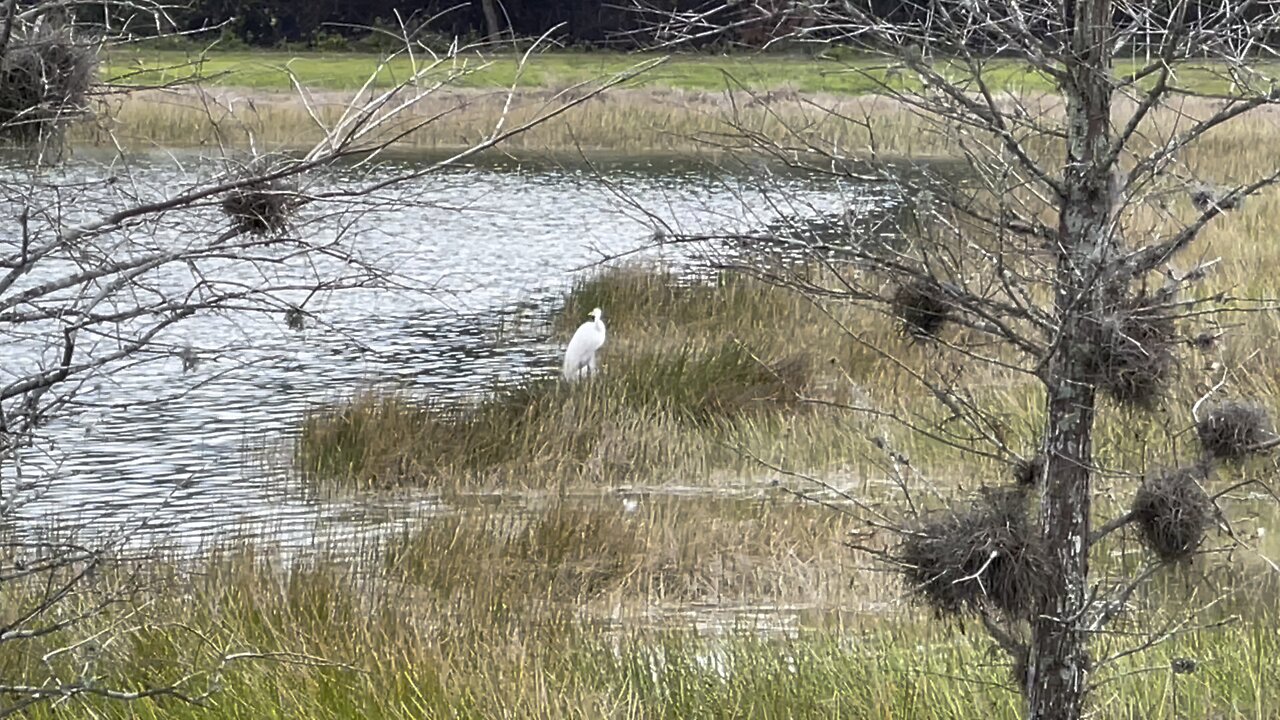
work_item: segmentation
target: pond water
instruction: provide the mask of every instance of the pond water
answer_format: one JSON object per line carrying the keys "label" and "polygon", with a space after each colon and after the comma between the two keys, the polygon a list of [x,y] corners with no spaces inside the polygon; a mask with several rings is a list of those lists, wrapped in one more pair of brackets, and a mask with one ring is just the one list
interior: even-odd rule
{"label": "pond water", "polygon": [[[284,470],[260,461],[257,450],[290,437],[307,409],[377,383],[392,383],[425,397],[464,396],[521,376],[557,372],[560,338],[547,336],[539,323],[512,323],[513,319],[542,316],[554,309],[577,271],[612,254],[646,245],[657,218],[679,233],[763,229],[784,221],[843,216],[871,233],[899,203],[889,186],[840,182],[829,177],[771,172],[769,193],[760,193],[747,173],[713,172],[692,161],[618,160],[588,165],[494,161],[430,174],[397,191],[395,206],[385,212],[354,215],[346,232],[365,257],[398,273],[403,288],[345,290],[306,308],[315,315],[301,331],[290,330],[278,317],[221,317],[194,320],[167,343],[191,348],[199,362],[192,368],[179,357],[121,373],[91,390],[83,413],[48,426],[44,452],[27,454],[25,465],[52,478],[16,513],[20,526],[131,533],[191,547],[244,536],[287,547],[361,536],[437,510],[431,497],[382,502],[338,502],[313,497]],[[199,159],[156,155],[130,158],[133,191],[140,198],[157,197],[188,180]],[[101,176],[100,160],[77,158],[63,171],[69,176]],[[648,252],[692,269],[695,257],[670,248]],[[407,158],[377,171],[389,176],[425,161]],[[93,197],[86,196],[77,211],[91,216]]]}

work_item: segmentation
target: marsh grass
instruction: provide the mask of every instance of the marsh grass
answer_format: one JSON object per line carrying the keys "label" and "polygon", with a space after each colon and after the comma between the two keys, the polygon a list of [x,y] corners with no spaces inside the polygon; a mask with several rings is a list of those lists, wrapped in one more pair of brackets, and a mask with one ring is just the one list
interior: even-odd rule
{"label": "marsh grass", "polygon": [[[343,488],[409,484],[466,491],[487,476],[518,506],[430,519],[362,555],[288,564],[250,550],[210,557],[174,591],[147,598],[152,616],[206,629],[215,646],[300,650],[352,667],[253,663],[230,671],[212,711],[162,704],[90,706],[104,717],[514,717],[734,717],[1016,718],[1021,704],[1008,686],[1010,667],[976,629],[935,623],[886,575],[869,572],[839,545],[846,527],[832,510],[765,498],[663,500],[607,495],[583,502],[570,490],[630,484],[655,493],[666,483],[712,491],[727,476],[756,492],[759,469],[740,450],[837,481],[850,478],[861,497],[874,497],[871,433],[887,435],[912,460],[912,484],[961,495],[982,484],[1011,483],[1007,466],[968,458],[923,436],[789,400],[765,368],[782,365],[798,348],[804,364],[791,385],[820,398],[874,395],[883,408],[931,423],[946,417],[904,373],[868,347],[876,345],[911,368],[935,363],[937,350],[901,337],[891,316],[833,304],[820,306],[745,278],[725,275],[692,284],[661,268],[627,267],[580,281],[545,331],[562,342],[593,306],[604,308],[611,332],[599,380],[569,389],[552,380],[496,390],[474,407],[445,406],[402,395],[369,395],[313,413],[303,431],[298,460],[307,471]],[[1117,636],[1098,640],[1098,658],[1141,642],[1153,628],[1181,627],[1169,642],[1103,669],[1092,703],[1100,718],[1272,718],[1280,704],[1280,619],[1275,578],[1239,552],[1230,564],[1213,555],[1170,570],[1139,590]],[[1104,400],[1095,437],[1099,464],[1129,473],[1099,475],[1098,521],[1129,509],[1145,472],[1199,456],[1189,406],[1229,370],[1234,392],[1276,413],[1280,382],[1280,322],[1269,306],[1240,303],[1218,346],[1208,353],[1187,349],[1159,406],[1141,412]],[[696,134],[724,126],[725,101],[711,94],[647,88],[585,105],[571,121],[526,138],[530,148],[580,144],[619,148],[690,147]],[[1273,281],[1261,269],[1280,263],[1280,196],[1270,191],[1216,222],[1205,232],[1204,253],[1224,260],[1196,293],[1271,297]],[[1265,111],[1189,149],[1181,160],[1211,181],[1228,182],[1271,171],[1280,161],[1277,113]],[[1033,380],[970,369],[974,400],[1001,417],[1010,444],[1033,452],[1042,426],[1042,391]],[[169,622],[109,648],[112,673],[158,677],[209,648]],[[891,103],[871,98],[837,98],[835,107],[871,113],[884,151],[948,154],[946,145]],[[1111,536],[1093,559],[1099,578],[1132,576],[1148,557],[1135,530]],[[1270,558],[1280,552],[1274,516],[1241,490],[1222,502],[1241,530],[1268,529],[1255,544]],[[1211,493],[1247,478],[1271,480],[1274,462],[1251,457],[1206,481]],[[284,100],[257,120],[281,121],[275,140],[307,136],[306,119]],[[447,144],[465,138],[491,110],[486,99],[469,106],[478,114],[419,142]],[[807,126],[817,139],[865,142],[861,129],[828,120]],[[15,678],[41,655],[0,646],[0,673]],[[199,121],[195,111],[150,117],[159,138],[167,122]],[[779,95],[772,106],[798,120],[807,117],[800,103]],[[1205,625],[1179,626],[1183,612],[1211,607]],[[737,611],[746,607],[771,616],[763,631]],[[1190,198],[1173,198],[1171,213],[1184,220],[1192,211]],[[1174,660],[1194,659],[1196,671],[1174,675]],[[721,632],[698,633],[690,617]],[[1225,542],[1212,530],[1205,546]]]}
{"label": "marsh grass", "polygon": [[601,621],[627,614],[638,618],[660,608],[751,604],[851,610],[889,601],[891,597],[870,581],[874,576],[858,572],[839,542],[845,531],[844,518],[826,509],[781,494],[756,499],[701,497],[603,497],[593,500],[549,500],[529,506],[463,514],[433,521],[390,542],[383,561],[391,576],[418,589],[439,603],[463,596],[469,608],[518,608],[541,615],[556,607],[582,609]]}
{"label": "marsh grass", "polygon": [[805,361],[794,356],[774,362],[758,359],[737,343],[724,342],[712,345],[690,345],[620,357],[595,381],[570,385],[555,379],[531,380],[492,391],[474,405],[424,403],[398,394],[370,394],[311,414],[304,420],[298,455],[302,468],[313,476],[351,479],[362,485],[435,484],[452,474],[473,478],[497,471],[518,472],[540,468],[542,476],[573,476],[588,472],[611,474],[654,469],[687,452],[701,463],[719,431],[735,422],[799,407],[797,398],[808,380]]}
{"label": "marsh grass", "polygon": [[[565,303],[546,323],[528,328],[564,342],[591,308],[603,307],[610,340],[600,352],[601,373],[590,381],[568,384],[557,378],[535,378],[492,389],[475,403],[445,404],[394,393],[368,393],[313,410],[304,421],[296,461],[308,476],[335,487],[419,485],[442,489],[489,484],[534,487],[579,483],[704,483],[719,471],[759,473],[758,458],[777,460],[781,454],[803,468],[853,468],[866,463],[865,449],[871,440],[866,419],[825,405],[863,393],[865,387],[902,380],[890,365],[867,348],[879,341],[921,361],[931,351],[901,338],[890,321],[866,322],[875,314],[849,306],[823,307],[788,289],[742,275],[721,273],[696,279],[679,278],[667,267],[627,264],[579,279],[567,293]],[[830,312],[865,330],[856,340],[831,321]]]}
{"label": "marsh grass", "polygon": [[[639,154],[656,153],[717,152],[710,141],[741,128],[781,141],[793,136],[796,127],[820,147],[866,147],[870,133],[857,124],[838,121],[814,111],[809,101],[828,103],[855,116],[878,104],[874,99],[835,96],[791,97],[772,102],[741,106],[727,93],[654,87],[614,90],[582,103],[567,112],[502,143],[505,150],[552,153],[603,152]],[[253,142],[272,149],[307,148],[325,136],[316,119],[331,127],[351,100],[348,94],[338,91],[318,91],[310,96],[311,110],[290,92],[216,88],[206,90],[142,91],[104,99],[96,122],[74,126],[69,138],[80,143],[106,145],[118,141],[126,147],[187,147],[220,144],[243,146]],[[505,127],[527,122],[575,96],[567,87],[519,89],[509,102],[505,91],[450,87],[436,91],[407,110],[400,125],[387,129],[386,138],[418,121],[426,126],[397,138],[396,148],[413,150],[456,150],[469,147],[489,135],[505,113]],[[936,154],[938,143],[893,121],[875,124],[880,142],[908,148],[919,155]]]}
{"label": "marsh grass", "polygon": [[[722,273],[690,279],[661,266],[627,264],[579,279],[569,291],[562,309],[533,329],[564,341],[592,308],[603,307],[611,338],[601,352],[602,374],[592,381],[570,386],[555,379],[536,379],[494,389],[475,405],[446,405],[395,394],[368,394],[313,411],[304,424],[297,460],[312,478],[342,486],[424,485],[442,489],[487,484],[546,487],[564,484],[706,482],[718,471],[761,474],[754,459],[785,460],[789,468],[856,473],[883,455],[870,448],[873,436],[888,438],[925,475],[944,486],[1001,483],[1010,470],[994,462],[978,460],[878,416],[833,408],[827,403],[854,405],[907,418],[926,427],[942,427],[951,411],[933,401],[912,376],[913,370],[948,361],[943,349],[902,336],[891,313],[837,302],[819,302],[741,274]],[[1157,408],[1136,411],[1106,404],[1098,429],[1100,460],[1140,475],[1190,449],[1185,439],[1190,419],[1180,417],[1209,379],[1198,355],[1184,343],[1170,393]],[[965,369],[973,400],[999,417],[1009,446],[1033,453],[1040,430],[1042,393],[1032,377],[974,365]],[[1270,322],[1263,314],[1252,314],[1250,322]],[[1197,328],[1186,326],[1179,331],[1191,338]],[[1172,454],[1152,454],[1151,448],[1172,449]]]}
{"label": "marsh grass", "polygon": [[[706,320],[715,310],[734,306],[725,300],[716,298],[717,285],[686,281],[671,269],[632,263],[619,266],[610,270],[581,277],[575,281],[562,307],[552,315],[552,328],[556,333],[569,334],[582,322],[595,307],[608,308],[605,318],[609,328],[624,333],[656,323],[682,324]],[[730,287],[740,287],[739,283],[732,283]]]}
{"label": "marsh grass", "polygon": [[[303,652],[308,661],[262,660],[235,664],[219,677],[196,677],[197,687],[217,681],[221,691],[202,709],[163,699],[126,705],[86,698],[30,711],[30,717],[186,718],[659,717],[865,717],[946,719],[982,714],[1000,719],[1020,716],[1008,664],[977,632],[962,633],[899,604],[866,608],[867,599],[892,599],[895,591],[874,574],[863,573],[838,542],[844,525],[821,508],[775,499],[642,498],[630,511],[614,501],[549,499],[544,505],[493,509],[462,518],[425,518],[421,527],[357,552],[321,548],[289,560],[248,546],[213,552],[180,567],[157,557],[149,572],[161,581],[101,618],[103,643],[65,658],[70,676],[94,651],[100,679],[139,688],[141,682],[171,680],[226,649]],[[1256,601],[1222,610],[1223,623],[1191,628],[1150,652],[1103,669],[1094,704],[1104,718],[1128,719],[1184,713],[1189,717],[1268,718],[1280,697],[1280,667],[1269,661],[1280,649],[1275,586],[1256,585]],[[26,644],[0,644],[0,666],[9,678],[24,678],[47,649],[66,645],[69,635],[59,632]],[[1201,584],[1183,576],[1139,594],[1134,603],[1168,608],[1201,604]],[[699,609],[727,611],[713,633],[688,619]],[[773,608],[762,623],[733,619],[733,607]],[[40,592],[34,584],[5,583],[6,607],[16,607],[23,592]],[[815,608],[798,629],[788,621],[798,600]],[[1099,651],[1113,654],[1140,637],[1103,639]],[[1195,673],[1173,676],[1174,661],[1194,660]]]}

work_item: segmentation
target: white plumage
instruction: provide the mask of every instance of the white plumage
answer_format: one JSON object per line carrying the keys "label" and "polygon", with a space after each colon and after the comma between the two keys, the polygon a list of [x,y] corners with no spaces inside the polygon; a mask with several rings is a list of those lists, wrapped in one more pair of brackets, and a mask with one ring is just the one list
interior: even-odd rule
{"label": "white plumage", "polygon": [[606,341],[606,329],[602,317],[601,308],[594,308],[590,315],[592,319],[582,324],[573,335],[566,350],[563,369],[565,379],[571,382],[597,372],[596,353]]}

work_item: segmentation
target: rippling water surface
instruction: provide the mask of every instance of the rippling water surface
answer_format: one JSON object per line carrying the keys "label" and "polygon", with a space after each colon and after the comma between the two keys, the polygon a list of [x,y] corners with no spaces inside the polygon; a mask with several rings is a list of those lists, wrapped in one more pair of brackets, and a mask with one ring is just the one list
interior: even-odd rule
{"label": "rippling water surface", "polygon": [[[655,223],[640,207],[679,231],[760,230],[784,218],[842,214],[872,226],[895,201],[883,187],[850,185],[811,175],[772,176],[773,193],[760,195],[746,176],[710,172],[691,163],[634,160],[587,167],[493,162],[429,175],[397,191],[394,210],[355,217],[350,236],[364,257],[403,276],[406,289],[346,290],[308,308],[316,319],[297,332],[272,317],[217,317],[192,321],[173,342],[189,344],[201,362],[187,370],[179,357],[121,373],[92,391],[93,409],[48,428],[54,452],[26,459],[55,476],[37,500],[21,508],[22,521],[33,526],[74,525],[113,531],[146,523],[138,534],[193,545],[245,536],[289,546],[325,538],[347,538],[432,511],[432,500],[386,502],[385,506],[317,499],[248,450],[288,439],[307,407],[377,383],[395,383],[421,395],[454,396],[475,393],[497,381],[556,371],[559,338],[539,336],[538,331],[505,332],[514,317],[544,314],[554,308],[577,268],[646,243]],[[132,176],[139,195],[158,194],[188,181],[196,159],[134,158]],[[99,177],[102,170],[89,158],[67,168],[70,176]],[[231,351],[225,339],[232,335],[253,347]],[[404,161],[380,171],[389,174],[414,164]],[[690,260],[665,249],[666,258],[678,263]],[[91,202],[78,210],[91,216]]]}

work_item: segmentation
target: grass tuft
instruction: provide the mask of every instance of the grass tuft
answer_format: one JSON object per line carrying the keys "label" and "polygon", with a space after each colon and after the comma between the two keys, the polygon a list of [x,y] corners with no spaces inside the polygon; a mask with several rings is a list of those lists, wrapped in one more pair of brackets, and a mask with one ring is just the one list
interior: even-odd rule
{"label": "grass tuft", "polygon": [[538,466],[553,467],[570,474],[605,453],[617,457],[645,457],[645,434],[628,432],[640,423],[665,430],[669,445],[679,444],[678,435],[706,432],[762,414],[800,411],[799,393],[808,385],[809,365],[798,354],[773,362],[758,359],[739,344],[728,342],[710,346],[684,345],[669,351],[650,351],[630,357],[618,356],[599,377],[570,386],[557,380],[535,380],[495,390],[474,405],[419,402],[400,394],[365,394],[352,401],[314,411],[304,420],[297,458],[305,471],[314,476],[352,480],[361,486],[383,486],[411,482],[433,484],[452,474],[473,475]]}

